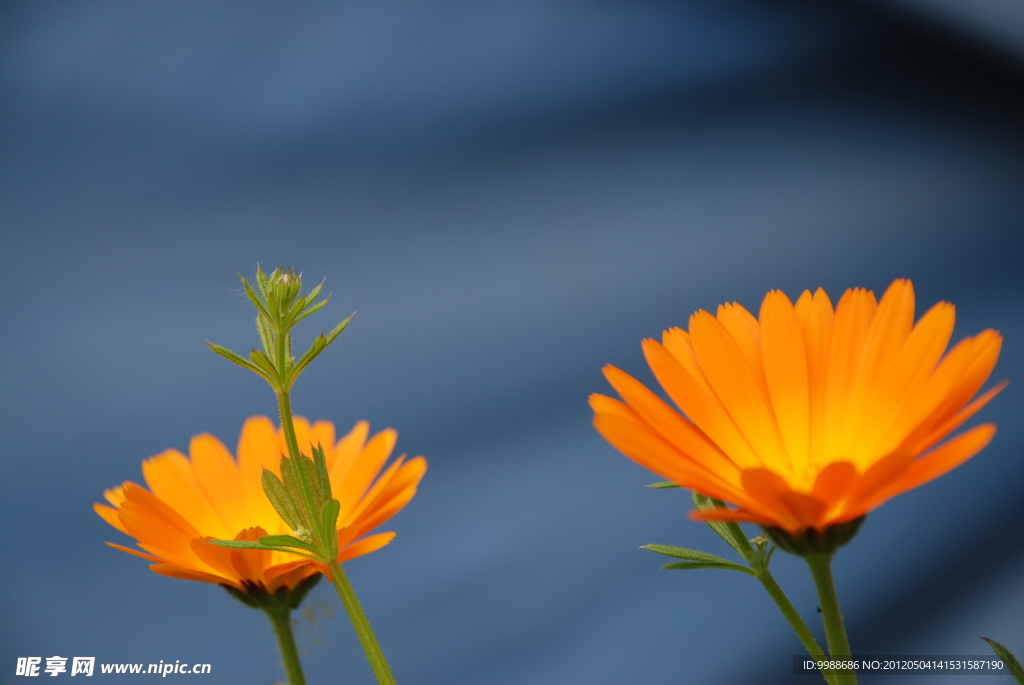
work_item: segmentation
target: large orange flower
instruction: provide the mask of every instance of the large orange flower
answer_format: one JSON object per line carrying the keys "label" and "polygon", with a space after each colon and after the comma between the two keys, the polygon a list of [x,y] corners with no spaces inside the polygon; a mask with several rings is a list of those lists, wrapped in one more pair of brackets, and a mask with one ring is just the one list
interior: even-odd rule
{"label": "large orange flower", "polygon": [[1002,337],[992,329],[963,340],[944,355],[954,327],[954,306],[940,301],[914,324],[914,292],[909,280],[896,280],[877,303],[872,291],[848,289],[834,310],[825,291],[804,292],[794,306],[782,291],[767,293],[757,319],[736,303],[719,306],[717,317],[700,310],[690,317],[688,332],[676,327],[664,332],[662,342],[643,340],[644,354],[658,382],[683,413],[677,411],[635,379],[613,366],[604,367],[605,376],[625,402],[596,394],[591,399],[596,429],[627,457],[680,485],[739,507],[693,512],[696,519],[748,521],[793,532],[824,528],[856,519],[894,496],[921,485],[958,466],[989,444],[996,426],[986,423],[939,444],[1002,389],[1004,382],[971,401],[988,378],[998,358]]}
{"label": "large orange flower", "polygon": [[[229,549],[205,542],[210,539],[256,540],[259,536],[292,533],[266,497],[260,481],[263,468],[279,474],[280,456],[287,453],[283,435],[266,416],[246,420],[239,439],[237,462],[223,444],[209,433],[192,438],[189,459],[173,448],[143,462],[143,474],[149,490],[129,481],[104,493],[111,506],[94,504],[95,511],[115,528],[135,538],[142,552],[112,543],[106,544],[154,562],[150,569],[163,575],[224,585],[245,591],[249,587],[262,588],[272,593],[283,587],[292,588],[321,570],[315,563],[285,552]],[[303,418],[293,420],[300,447],[308,454],[311,445],[323,445],[333,494],[341,506],[338,522],[339,563],[380,549],[394,539],[393,531],[362,537],[395,514],[412,498],[427,466],[424,457],[398,458],[381,474],[398,436],[389,428],[367,440],[370,425],[363,420],[335,444],[335,428],[330,422],[320,421],[311,425]]]}

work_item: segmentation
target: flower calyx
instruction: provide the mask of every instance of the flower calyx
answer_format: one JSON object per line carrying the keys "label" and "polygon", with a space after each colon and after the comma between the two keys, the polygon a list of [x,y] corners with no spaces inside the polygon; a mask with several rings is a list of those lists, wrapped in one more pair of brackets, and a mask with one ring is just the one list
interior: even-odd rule
{"label": "flower calyx", "polygon": [[829,526],[821,530],[813,528],[806,528],[794,533],[780,528],[770,527],[764,528],[766,534],[782,549],[797,556],[806,556],[814,554],[831,556],[839,548],[849,543],[859,530],[867,515],[840,524]]}
{"label": "flower calyx", "polygon": [[266,587],[261,584],[249,582],[243,582],[243,588],[239,589],[228,585],[221,585],[231,596],[248,606],[266,611],[282,611],[287,612],[297,609],[305,597],[319,581],[323,575],[317,573],[307,578],[294,587],[283,586],[273,593],[269,592]]}

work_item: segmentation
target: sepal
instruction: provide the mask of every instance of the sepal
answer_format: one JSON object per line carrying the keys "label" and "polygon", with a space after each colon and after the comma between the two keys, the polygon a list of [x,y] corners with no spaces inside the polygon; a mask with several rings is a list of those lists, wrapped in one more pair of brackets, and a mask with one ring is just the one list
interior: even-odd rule
{"label": "sepal", "polygon": [[800,556],[807,556],[813,554],[833,555],[838,548],[848,544],[856,534],[867,516],[862,516],[856,519],[828,527],[822,530],[811,528],[804,529],[794,533],[778,528],[766,527],[765,531],[778,546],[788,552]]}
{"label": "sepal", "polygon": [[243,590],[227,585],[221,585],[231,596],[249,607],[267,610],[297,609],[303,600],[322,578],[322,574],[316,573],[292,588],[284,586],[271,594],[264,586],[249,582],[243,582]]}

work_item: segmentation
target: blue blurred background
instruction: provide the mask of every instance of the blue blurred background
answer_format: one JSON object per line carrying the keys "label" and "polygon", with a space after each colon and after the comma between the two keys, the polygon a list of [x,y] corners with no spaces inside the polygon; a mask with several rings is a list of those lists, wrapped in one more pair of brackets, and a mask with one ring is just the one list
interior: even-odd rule
{"label": "blue blurred background", "polygon": [[[586,396],[607,389],[599,368],[611,362],[649,381],[638,342],[726,300],[756,309],[768,288],[884,289],[894,277],[913,278],[921,311],[942,298],[958,305],[957,338],[994,326],[1007,337],[995,378],[1014,382],[980,417],[1000,424],[995,443],[962,468],[877,510],[835,565],[854,648],[874,654],[987,654],[982,634],[1024,654],[1024,427],[1021,422],[1024,345],[1024,7],[1019,2],[742,0],[481,0],[271,3],[98,1],[0,4],[0,189],[2,356],[0,518],[4,523],[0,589],[0,682],[13,682],[16,656],[93,655],[101,662],[209,661],[214,683],[269,683],[283,677],[268,621],[214,586],[162,578],[103,541],[127,542],[89,509],[106,487],[140,477],[140,460],[208,430],[233,447],[246,416],[274,413],[273,394],[259,379],[208,352],[203,339],[244,351],[256,344],[251,309],[239,294],[235,270],[291,265],[335,293],[326,313],[299,332],[308,338],[358,309],[353,325],[301,380],[293,398],[298,413],[349,427],[360,418],[399,430],[399,450],[427,456],[431,466],[416,499],[385,528],[399,532],[394,544],[347,567],[401,683],[787,683],[800,645],[756,581],[736,573],[659,571],[663,559],[637,547],[655,541],[726,554],[725,544],[687,517],[687,494],[641,487],[659,478],[620,456],[591,429]],[[310,683],[372,683],[372,675],[335,597],[325,585],[309,598],[296,626]],[[776,574],[808,621],[818,623],[806,568],[779,554]],[[914,682],[1010,682],[990,676]]]}

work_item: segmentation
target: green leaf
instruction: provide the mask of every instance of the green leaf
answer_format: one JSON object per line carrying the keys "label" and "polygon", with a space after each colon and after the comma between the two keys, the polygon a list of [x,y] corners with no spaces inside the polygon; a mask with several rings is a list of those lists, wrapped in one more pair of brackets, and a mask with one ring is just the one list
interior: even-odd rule
{"label": "green leaf", "polygon": [[[745,559],[750,562],[755,553],[749,541],[738,524],[734,522],[712,521],[704,522]],[[714,508],[721,508],[726,506],[724,502],[707,497],[694,491],[692,497],[695,507],[699,510]]]}
{"label": "green leaf", "polygon": [[318,477],[317,468],[313,460],[305,456],[300,456],[300,463],[305,473],[306,481],[310,486],[312,493],[315,512],[310,512],[310,517],[322,511],[327,500],[324,496],[324,492],[322,488],[317,486]]}
{"label": "green leaf", "polygon": [[726,559],[710,554],[690,549],[666,545],[656,544],[651,544],[640,547],[662,555],[683,559],[690,561],[705,563],[725,564],[738,565]]}
{"label": "green leaf", "polygon": [[271,380],[264,371],[250,361],[228,349],[210,342],[206,340],[206,344],[216,353],[234,363],[256,373],[271,383]]}
{"label": "green leaf", "polygon": [[270,321],[264,314],[258,313],[256,319],[256,325],[264,350],[265,354],[273,354],[276,349],[275,341],[276,337]]}
{"label": "green leaf", "polygon": [[315,472],[316,473],[315,484],[320,489],[324,502],[329,502],[332,498],[332,493],[324,450],[319,442],[313,449]]}
{"label": "green leaf", "polygon": [[269,290],[269,282],[266,274],[258,264],[257,267],[256,277],[255,279],[260,290],[260,291],[265,299]]}
{"label": "green leaf", "polygon": [[261,476],[261,481],[265,493],[275,509],[293,531],[302,527],[303,518],[298,505],[294,500],[288,490],[278,477],[270,470],[264,469]]}
{"label": "green leaf", "polygon": [[1024,668],[1016,658],[1006,647],[999,643],[988,638],[982,637],[990,646],[995,654],[1003,660],[1004,664],[1019,684],[1024,685]]}
{"label": "green leaf", "polygon": [[279,381],[279,375],[277,370],[269,359],[261,350],[253,349],[250,354],[251,360],[264,371],[265,374],[276,381]]}
{"label": "green leaf", "polygon": [[[248,281],[244,277],[239,274],[245,293],[252,304],[256,307],[258,311],[264,314],[269,319],[274,320],[264,303]],[[256,277],[259,278],[259,271]]]}
{"label": "green leaf", "polygon": [[294,380],[304,369],[328,344],[322,332],[314,341],[308,351],[298,360],[290,371],[288,378],[288,385],[294,382]]}
{"label": "green leaf", "polygon": [[356,313],[354,312],[341,322],[326,336],[327,340],[327,345],[331,344],[348,325]]}
{"label": "green leaf", "polygon": [[307,307],[316,300],[322,290],[323,285],[325,282],[326,278],[316,286],[312,288],[303,300],[303,307]]}
{"label": "green leaf", "polygon": [[298,466],[292,458],[286,457],[282,457],[280,464],[283,484],[290,495],[298,510],[300,523],[302,525],[293,527],[293,531],[299,528],[313,529],[312,522],[309,520],[299,484],[298,476],[296,470]]}
{"label": "green leaf", "polygon": [[749,575],[757,575],[750,568],[713,555],[695,550],[659,544],[650,544],[641,547],[659,554],[676,558],[684,559],[687,561],[670,564],[662,567],[668,569],[718,568],[743,572]]}
{"label": "green leaf", "polygon": [[336,532],[337,519],[340,512],[340,502],[335,499],[330,499],[324,507],[323,514],[323,520],[324,530],[329,533]]}
{"label": "green leaf", "polygon": [[664,489],[677,488],[682,487],[677,484],[673,482],[669,481],[663,481],[646,485],[645,487],[656,489]]}
{"label": "green leaf", "polygon": [[289,535],[270,535],[259,538],[259,543],[268,546],[300,549],[316,556],[320,556],[320,551],[314,546],[296,537]]}
{"label": "green leaf", "polygon": [[724,564],[704,562],[688,562],[678,562],[665,565],[661,569],[677,569],[681,570],[690,569],[702,569],[711,568],[729,570],[741,572],[755,577],[755,573],[749,568],[729,562]]}
{"label": "green leaf", "polygon": [[338,518],[340,511],[340,502],[335,499],[330,499],[324,507],[322,515],[323,519],[323,526],[326,546],[329,548],[325,550],[327,558],[333,559],[337,557],[338,552],[337,531],[336,527]]}
{"label": "green leaf", "polygon": [[300,309],[304,301],[297,303],[295,308],[292,313],[290,320],[291,325],[296,324],[322,308],[328,303],[329,299],[325,299],[302,311]]}
{"label": "green leaf", "polygon": [[222,547],[226,547],[236,549],[253,549],[284,552],[301,556],[319,561],[319,558],[300,552],[293,548],[265,545],[258,542],[234,540],[209,540],[208,542]]}

